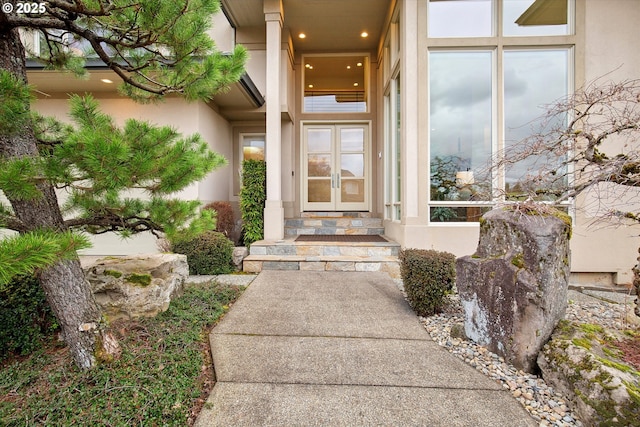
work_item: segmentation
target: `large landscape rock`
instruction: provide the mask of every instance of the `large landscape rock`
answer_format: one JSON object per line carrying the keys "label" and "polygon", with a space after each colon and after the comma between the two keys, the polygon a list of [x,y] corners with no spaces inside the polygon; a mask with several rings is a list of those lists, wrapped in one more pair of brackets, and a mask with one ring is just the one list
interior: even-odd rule
{"label": "large landscape rock", "polygon": [[[635,315],[640,317],[640,257],[637,257],[638,263],[632,268],[633,274],[633,285],[635,289],[636,296],[635,303]],[[640,248],[639,251],[640,253]]]}
{"label": "large landscape rock", "polygon": [[243,264],[244,258],[245,258],[249,255],[249,251],[248,248],[243,246],[244,247],[234,247],[232,256],[232,260],[235,267],[237,271],[242,271],[243,269]]}
{"label": "large landscape rock", "polygon": [[538,358],[538,362],[544,381],[570,400],[575,411],[585,426],[640,426],[640,372],[633,366],[625,361],[621,351],[616,347],[616,343],[631,338],[620,331],[605,329],[597,325],[564,322],[556,330],[551,339],[544,347]]}
{"label": "large landscape rock", "polygon": [[569,273],[569,240],[571,227],[567,219],[561,219],[548,213],[537,213],[530,207],[525,211],[502,208],[495,209],[482,216],[479,243],[475,255],[458,258],[456,265],[456,283],[465,313],[465,333],[469,338],[502,356],[516,367],[529,372],[535,372],[537,355],[548,340],[557,324],[564,316],[566,310]]}
{"label": "large landscape rock", "polygon": [[122,318],[152,317],[167,309],[172,299],[181,295],[184,283],[189,274],[186,256],[178,254],[152,254],[148,255],[121,257],[110,257],[97,259],[84,267],[86,276],[92,287],[96,301],[109,321]]}

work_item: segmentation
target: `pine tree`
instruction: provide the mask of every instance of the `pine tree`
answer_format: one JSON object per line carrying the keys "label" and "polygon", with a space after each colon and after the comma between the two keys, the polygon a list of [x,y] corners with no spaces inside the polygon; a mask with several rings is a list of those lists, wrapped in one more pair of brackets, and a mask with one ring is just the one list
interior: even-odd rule
{"label": "pine tree", "polygon": [[[171,233],[196,233],[212,225],[210,216],[195,216],[198,203],[173,200],[169,196],[224,163],[224,159],[208,150],[206,144],[197,136],[182,138],[173,130],[131,120],[119,129],[109,117],[101,113],[92,97],[72,97],[73,126],[64,126],[52,120],[36,116],[30,109],[31,96],[26,73],[26,52],[19,35],[19,30],[32,30],[42,41],[42,52],[28,52],[51,68],[83,74],[85,57],[90,51],[122,78],[121,92],[138,101],[151,102],[170,94],[179,94],[190,100],[208,99],[240,78],[246,58],[246,52],[240,46],[227,56],[218,52],[207,33],[212,15],[219,11],[218,0],[44,0],[28,14],[18,14],[18,1],[4,0],[0,18],[0,189],[10,203],[0,205],[0,227],[16,230],[20,235],[0,241],[0,282],[16,274],[34,272],[38,276],[48,301],[61,325],[63,336],[77,365],[82,368],[90,368],[96,365],[96,355],[108,351],[114,340],[100,320],[100,314],[78,260],[76,250],[87,246],[87,239],[73,230],[95,233],[115,232],[126,235],[145,231]],[[138,199],[122,196],[126,189],[141,189],[147,197]],[[59,205],[56,188],[69,193],[63,207]],[[79,53],[77,46],[86,46],[85,53]]]}

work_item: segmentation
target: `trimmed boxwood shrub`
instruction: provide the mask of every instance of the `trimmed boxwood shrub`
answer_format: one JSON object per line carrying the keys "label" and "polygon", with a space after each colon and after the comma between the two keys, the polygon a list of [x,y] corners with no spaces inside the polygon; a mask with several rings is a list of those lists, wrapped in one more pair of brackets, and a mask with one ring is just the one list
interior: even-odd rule
{"label": "trimmed boxwood shrub", "polygon": [[450,253],[432,250],[405,249],[400,252],[401,274],[406,294],[410,304],[416,313],[421,316],[428,316],[442,311],[447,293],[452,290],[455,280],[455,255]]}
{"label": "trimmed boxwood shrub", "polygon": [[58,323],[50,308],[37,278],[30,276],[18,276],[5,285],[0,286],[0,362],[12,354],[26,355],[40,348],[44,339],[58,329]]}
{"label": "trimmed boxwood shrub", "polygon": [[191,240],[180,240],[172,242],[172,252],[186,255],[189,268],[189,273],[193,275],[207,275],[228,274],[235,270],[232,259],[234,246],[233,242],[221,233],[214,231],[208,231]]}
{"label": "trimmed boxwood shrub", "polygon": [[243,223],[244,239],[244,244],[248,246],[257,241],[263,239],[264,233],[264,211],[266,196],[266,162],[259,160],[243,160],[242,187],[240,193],[240,209]]}

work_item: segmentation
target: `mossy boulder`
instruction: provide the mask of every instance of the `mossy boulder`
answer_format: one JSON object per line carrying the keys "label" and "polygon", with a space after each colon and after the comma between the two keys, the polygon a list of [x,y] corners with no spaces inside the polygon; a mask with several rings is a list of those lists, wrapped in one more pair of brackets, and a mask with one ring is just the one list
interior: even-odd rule
{"label": "mossy boulder", "polygon": [[633,366],[625,361],[620,350],[616,348],[615,343],[626,338],[621,331],[607,330],[597,325],[570,323],[563,320],[537,358],[538,363],[545,381],[572,401],[575,411],[586,426],[640,426],[640,372]]}
{"label": "mossy boulder", "polygon": [[189,273],[186,256],[178,254],[151,254],[147,255],[120,257],[109,257],[95,260],[84,267],[86,276],[92,287],[96,301],[107,319],[112,320],[120,318],[152,317],[167,309],[172,299],[182,294],[184,282]]}
{"label": "mossy boulder", "polygon": [[566,312],[570,253],[569,245],[570,225],[565,220],[547,212],[548,208],[541,207],[542,211],[535,213],[533,204],[527,204],[527,210],[495,209],[485,214],[481,222],[479,243],[475,254],[456,259],[456,284],[465,313],[465,333],[471,339],[503,357],[519,369],[535,373],[537,356]]}

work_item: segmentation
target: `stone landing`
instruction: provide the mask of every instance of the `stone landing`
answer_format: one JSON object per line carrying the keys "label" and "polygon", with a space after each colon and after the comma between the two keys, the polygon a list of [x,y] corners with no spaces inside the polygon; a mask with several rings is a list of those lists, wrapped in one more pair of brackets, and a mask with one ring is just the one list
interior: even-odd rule
{"label": "stone landing", "polygon": [[300,218],[289,219],[285,220],[285,239],[277,241],[264,240],[253,243],[250,248],[250,253],[243,263],[243,271],[255,273],[265,270],[345,271],[374,272],[385,272],[394,278],[400,278],[398,257],[400,245],[385,238],[385,242],[374,242],[296,241],[297,235],[383,235],[382,219],[371,217],[369,213],[335,212],[316,213],[304,213]]}

